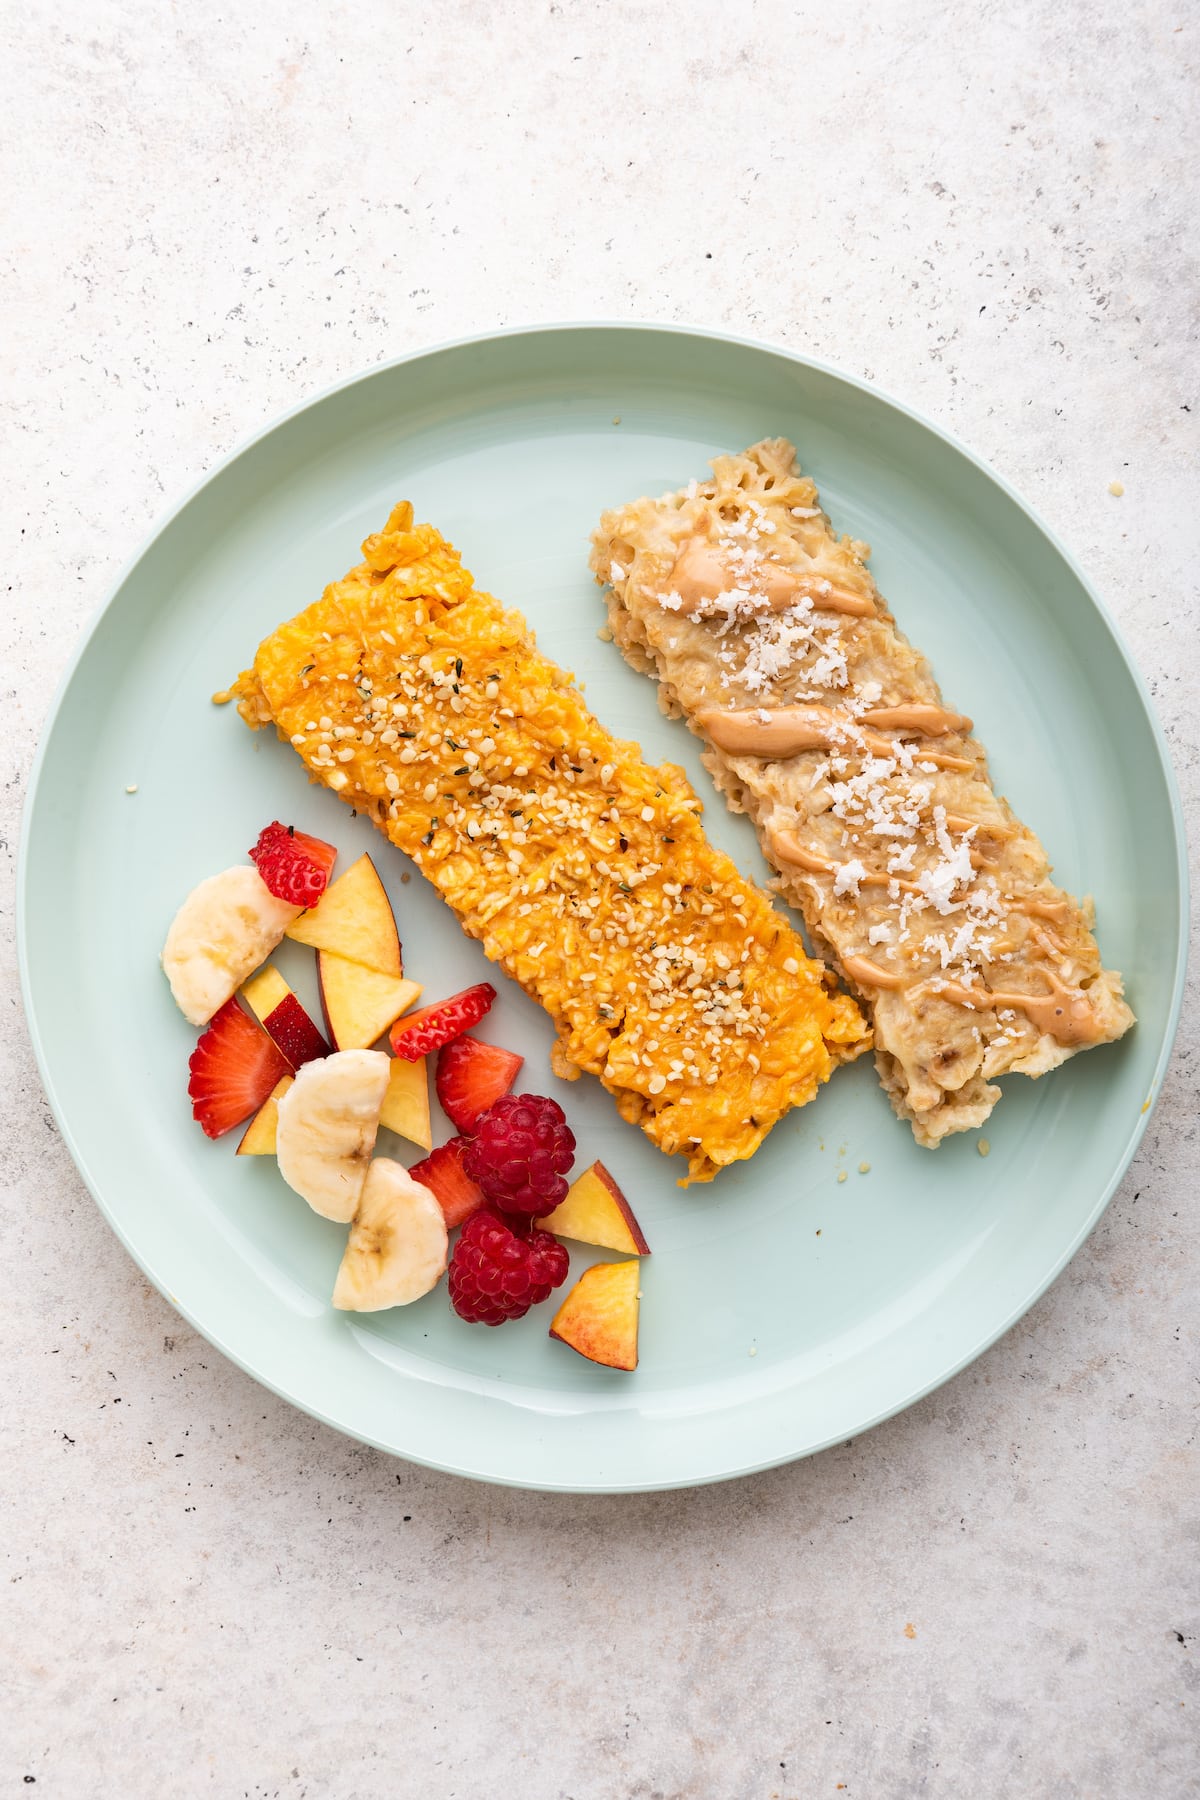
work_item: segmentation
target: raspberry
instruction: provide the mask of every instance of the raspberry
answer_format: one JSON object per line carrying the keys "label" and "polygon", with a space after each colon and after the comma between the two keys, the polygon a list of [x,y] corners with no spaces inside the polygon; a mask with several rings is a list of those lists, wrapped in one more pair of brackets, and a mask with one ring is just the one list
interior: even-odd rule
{"label": "raspberry", "polygon": [[482,1187],[489,1200],[504,1212],[545,1216],[566,1196],[576,1141],[557,1102],[544,1096],[509,1094],[501,1097],[477,1120],[476,1134],[463,1155],[466,1173]]}
{"label": "raspberry", "polygon": [[325,890],[336,856],[335,847],[274,820],[262,830],[256,843],[249,853],[269,891],[277,898],[303,908],[315,907]]}
{"label": "raspberry", "polygon": [[489,1208],[475,1214],[465,1223],[449,1265],[449,1296],[455,1312],[465,1321],[493,1326],[524,1316],[533,1305],[543,1302],[566,1279],[569,1269],[568,1251],[547,1231],[528,1228],[518,1220],[507,1221]]}

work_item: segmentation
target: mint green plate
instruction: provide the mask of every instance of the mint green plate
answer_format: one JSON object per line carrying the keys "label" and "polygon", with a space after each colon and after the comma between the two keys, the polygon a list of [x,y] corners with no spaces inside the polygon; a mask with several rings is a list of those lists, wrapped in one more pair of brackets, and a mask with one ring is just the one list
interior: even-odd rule
{"label": "mint green plate", "polygon": [[[949,1378],[1015,1322],[1063,1267],[1099,1218],[1143,1131],[1178,1017],[1186,911],[1180,814],[1163,742],[1125,650],[1078,569],[1024,504],[965,448],[864,384],[789,353],[730,338],[649,326],[567,326],[474,339],[383,367],[300,408],[236,453],[169,517],[122,578],[78,652],[49,720],[29,795],[22,857],[20,951],[26,1005],[49,1100],[85,1181],[130,1253],[184,1316],[256,1379],[333,1426],[389,1451],[458,1473],[545,1490],[639,1490],[721,1479],[794,1458],[866,1429]],[[172,912],[197,880],[243,857],[261,825],[276,815],[378,860],[400,921],[407,969],[435,998],[489,973],[488,963],[401,855],[306,778],[297,757],[208,698],[249,662],[261,637],[357,560],[359,543],[403,496],[456,542],[480,583],[527,613],[548,653],[580,674],[597,715],[653,758],[681,760],[706,798],[709,833],[754,877],[765,874],[751,829],[715,797],[693,737],[658,713],[654,688],[596,636],[604,609],[586,568],[587,536],[604,506],[702,476],[709,456],[780,432],[794,438],[837,526],[871,542],[881,590],[990,749],[997,783],[1049,846],[1066,887],[1095,895],[1105,958],[1125,971],[1138,1029],[1037,1084],[1011,1077],[982,1158],[973,1135],[926,1153],[888,1110],[869,1061],[838,1074],[813,1105],[781,1123],[755,1158],[705,1188],[677,1189],[678,1168],[621,1121],[598,1083],[558,1084],[547,1069],[551,1032],[539,1009],[505,981],[488,1029],[527,1056],[523,1086],[559,1094],[578,1135],[581,1163],[602,1156],[631,1197],[655,1253],[643,1263],[642,1362],[633,1376],[604,1371],[548,1339],[549,1307],[496,1332],[458,1322],[442,1288],[411,1308],[349,1319],[327,1305],[345,1233],[311,1213],[264,1159],[235,1159],[233,1138],[211,1145],[191,1122],[185,1083],[194,1034],[174,1008],[156,960]],[[283,961],[305,998],[315,1003],[308,954],[288,945]]]}

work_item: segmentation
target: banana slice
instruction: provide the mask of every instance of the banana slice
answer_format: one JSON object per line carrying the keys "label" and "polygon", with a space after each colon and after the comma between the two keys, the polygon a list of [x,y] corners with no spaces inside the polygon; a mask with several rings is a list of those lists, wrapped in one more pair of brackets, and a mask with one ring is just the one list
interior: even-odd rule
{"label": "banana slice", "polygon": [[191,1024],[205,1025],[282,940],[285,931],[302,909],[272,896],[255,866],[239,864],[201,882],[185,900],[169,929],[161,960],[177,1004]]}
{"label": "banana slice", "polygon": [[430,1190],[412,1178],[405,1167],[381,1157],[370,1164],[332,1296],[333,1307],[349,1311],[368,1312],[411,1303],[433,1289],[447,1267],[448,1236],[442,1209]]}
{"label": "banana slice", "polygon": [[354,1048],[302,1066],[288,1092],[278,1102],[276,1149],[279,1168],[284,1180],[320,1215],[343,1224],[353,1219],[360,1200],[388,1085],[391,1059],[384,1053]]}

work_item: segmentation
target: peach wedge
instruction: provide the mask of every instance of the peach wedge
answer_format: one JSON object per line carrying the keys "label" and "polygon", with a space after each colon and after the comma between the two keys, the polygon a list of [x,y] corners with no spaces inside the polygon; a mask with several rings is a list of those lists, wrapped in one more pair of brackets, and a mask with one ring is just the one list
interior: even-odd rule
{"label": "peach wedge", "polygon": [[335,952],[321,949],[318,953],[318,978],[324,1017],[336,1050],[371,1047],[423,992],[421,986],[405,978],[383,973]]}
{"label": "peach wedge", "polygon": [[396,1057],[391,1063],[380,1122],[384,1127],[427,1151],[432,1150],[432,1137],[427,1063],[424,1057],[411,1062]]}
{"label": "peach wedge", "polygon": [[316,907],[301,913],[286,930],[288,938],[317,950],[327,950],[386,975],[402,976],[401,946],[392,910],[385,890],[369,854],[364,854],[327,888]]}
{"label": "peach wedge", "polygon": [[612,1176],[603,1163],[597,1160],[576,1179],[557,1208],[538,1221],[539,1226],[561,1237],[633,1255],[648,1255],[650,1250],[632,1209]]}
{"label": "peach wedge", "polygon": [[550,1326],[550,1336],[564,1342],[591,1362],[630,1372],[637,1368],[640,1264],[637,1260],[618,1263],[598,1264],[587,1270],[567,1295]]}
{"label": "peach wedge", "polygon": [[292,1085],[294,1077],[285,1075],[278,1083],[260,1109],[252,1118],[237,1146],[236,1155],[275,1155],[278,1117],[278,1102]]}

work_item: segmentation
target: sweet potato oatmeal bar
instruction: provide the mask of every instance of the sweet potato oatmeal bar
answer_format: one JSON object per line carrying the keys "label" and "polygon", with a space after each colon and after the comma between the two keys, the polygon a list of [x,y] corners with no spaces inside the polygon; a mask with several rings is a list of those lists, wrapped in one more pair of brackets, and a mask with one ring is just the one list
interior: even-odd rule
{"label": "sweet potato oatmeal bar", "polygon": [[894,1108],[924,1146],[984,1122],[1001,1094],[993,1079],[1011,1070],[1040,1076],[1082,1049],[1118,1038],[1134,1023],[1118,974],[1102,967],[1090,908],[1052,884],[1045,850],[994,790],[970,719],[944,705],[929,665],[900,633],[866,566],[868,546],[835,536],[790,443],[780,438],[713,461],[713,479],[608,511],[594,536],[592,569],[610,588],[609,615],[614,637],[633,666],[658,676],[666,704],[708,742],[704,760],[735,811],[748,811],[778,875],[777,889],[804,914],[816,950],[833,958],[873,1013],[877,1067]]}
{"label": "sweet potato oatmeal bar", "polygon": [[648,767],[635,744],[615,740],[589,712],[571,677],[540,654],[523,618],[476,588],[455,550],[405,502],[363,546],[364,561],[265,641],[235,689],[249,725],[273,725],[307,763],[311,778],[369,817],[435,884],[469,934],[548,1011],[557,1030],[554,1065],[559,1075],[595,1074],[615,1097],[620,1112],[667,1152],[687,1155],[689,1180],[709,1180],[723,1165],[750,1156],[783,1113],[810,1100],[838,1063],[866,1049],[870,1036],[855,1002],[838,992],[783,917],[702,834],[699,802],[679,767]]}

